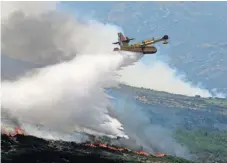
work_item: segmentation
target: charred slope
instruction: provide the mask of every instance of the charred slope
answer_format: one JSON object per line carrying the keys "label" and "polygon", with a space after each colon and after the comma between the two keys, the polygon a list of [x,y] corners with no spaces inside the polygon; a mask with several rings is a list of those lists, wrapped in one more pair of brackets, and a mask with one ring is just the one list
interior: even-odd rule
{"label": "charred slope", "polygon": [[1,135],[1,150],[2,150],[1,154],[3,163],[14,162],[30,162],[34,163],[43,162],[41,163],[48,162],[54,163],[75,162],[110,163],[122,162],[129,162],[164,163],[190,163],[190,161],[185,160],[178,158],[170,156],[165,156],[160,158],[152,156],[146,156],[138,155],[133,152],[127,151],[113,151],[99,147],[95,147],[93,148],[84,144],[77,144],[73,142],[55,141],[46,140],[38,138],[32,136],[28,136],[18,135],[14,137],[9,137],[5,135]]}

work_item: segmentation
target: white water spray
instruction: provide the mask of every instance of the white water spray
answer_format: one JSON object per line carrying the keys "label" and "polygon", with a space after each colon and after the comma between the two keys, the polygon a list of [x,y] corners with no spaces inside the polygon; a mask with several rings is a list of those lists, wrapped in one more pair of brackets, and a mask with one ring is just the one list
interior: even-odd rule
{"label": "white water spray", "polygon": [[[115,71],[138,60],[142,56],[131,54],[121,54],[112,52],[113,48],[112,42],[116,41],[118,29],[113,26],[100,24],[96,22],[84,23],[80,23],[66,15],[54,11],[50,11],[41,12],[35,15],[30,14],[26,15],[20,7],[19,9],[7,16],[2,26],[2,36],[3,53],[13,57],[38,63],[49,65],[43,68],[35,70],[29,75],[22,77],[15,81],[2,81],[2,107],[21,122],[30,122],[33,124],[41,124],[55,131],[69,133],[75,131],[80,131],[98,135],[119,136],[128,137],[124,132],[121,123],[116,119],[108,115],[108,110],[109,102],[106,94],[103,89],[118,84],[115,80],[116,76]],[[30,130],[31,134],[37,133]]]}

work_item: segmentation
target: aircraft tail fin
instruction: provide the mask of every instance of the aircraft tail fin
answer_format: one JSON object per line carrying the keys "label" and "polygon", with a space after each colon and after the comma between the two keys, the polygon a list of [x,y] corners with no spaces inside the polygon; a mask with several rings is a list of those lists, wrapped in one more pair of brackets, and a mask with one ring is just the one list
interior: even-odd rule
{"label": "aircraft tail fin", "polygon": [[118,42],[112,43],[115,44],[119,44],[120,46],[127,45],[128,45],[128,43],[132,40],[134,40],[134,38],[129,39],[129,38],[124,36],[122,33],[118,33]]}

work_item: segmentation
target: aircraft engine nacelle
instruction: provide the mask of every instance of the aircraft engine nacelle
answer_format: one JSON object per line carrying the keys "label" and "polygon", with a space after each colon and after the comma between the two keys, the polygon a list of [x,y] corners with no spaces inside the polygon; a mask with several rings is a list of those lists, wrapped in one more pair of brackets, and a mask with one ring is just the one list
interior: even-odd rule
{"label": "aircraft engine nacelle", "polygon": [[168,35],[164,35],[162,39],[164,40],[168,40],[169,39]]}
{"label": "aircraft engine nacelle", "polygon": [[168,35],[164,35],[162,39],[163,41],[164,39],[163,44],[168,44],[168,39],[169,39]]}

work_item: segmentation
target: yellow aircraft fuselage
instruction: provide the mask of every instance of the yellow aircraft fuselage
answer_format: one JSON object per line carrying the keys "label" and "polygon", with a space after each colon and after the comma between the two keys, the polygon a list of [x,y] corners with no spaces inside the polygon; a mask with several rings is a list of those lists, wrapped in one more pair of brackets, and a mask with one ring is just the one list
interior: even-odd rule
{"label": "yellow aircraft fuselage", "polygon": [[144,54],[153,54],[157,52],[157,48],[153,46],[148,46],[142,47],[138,46],[134,46],[128,45],[130,46],[121,46],[119,50],[119,48],[115,48],[114,51],[120,51],[118,50],[123,51],[127,51],[140,53],[142,52]]}
{"label": "yellow aircraft fuselage", "polygon": [[140,53],[147,54],[153,54],[157,52],[157,48],[153,46],[152,45],[152,44],[163,41],[163,44],[167,44],[168,42],[168,35],[164,35],[163,37],[159,39],[145,40],[139,43],[137,43],[129,45],[130,40],[134,40],[126,37],[124,37],[122,33],[118,33],[118,35],[119,41],[112,44],[118,44],[120,45],[120,49],[118,48],[114,48],[114,51],[127,51]]}

